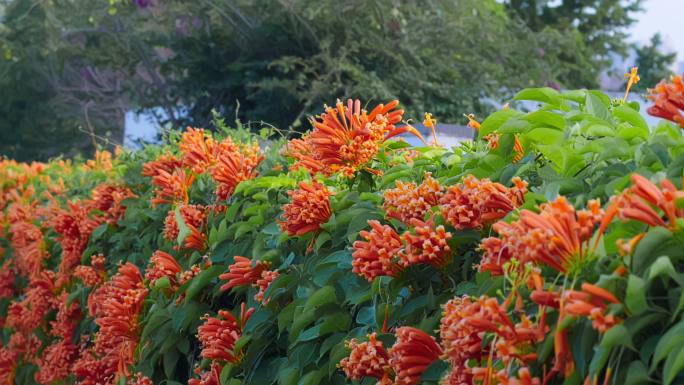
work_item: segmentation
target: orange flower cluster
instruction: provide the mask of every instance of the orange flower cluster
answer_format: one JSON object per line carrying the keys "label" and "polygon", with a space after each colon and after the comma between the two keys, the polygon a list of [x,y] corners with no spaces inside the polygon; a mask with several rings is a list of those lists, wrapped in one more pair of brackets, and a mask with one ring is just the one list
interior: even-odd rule
{"label": "orange flower cluster", "polygon": [[669,120],[684,128],[684,82],[681,75],[672,77],[671,82],[662,81],[653,89],[649,89],[649,94],[648,98],[654,102],[654,105],[648,108],[647,112],[651,115]]}
{"label": "orange flower cluster", "polygon": [[95,344],[82,350],[79,358],[73,366],[73,370],[82,385],[90,385],[112,383],[121,375],[130,375],[129,367],[134,361],[134,353],[138,343],[140,331],[139,316],[145,298],[148,292],[143,283],[143,278],[137,267],[129,262],[120,266],[117,274],[91,294],[93,300],[89,302],[91,315],[95,317],[95,322],[100,328],[95,337]]}
{"label": "orange flower cluster", "polygon": [[157,280],[164,277],[168,279],[172,291],[175,291],[178,286],[178,276],[183,270],[174,257],[167,253],[160,250],[156,250],[151,257],[149,265],[146,271],[145,278],[151,285],[154,285]]}
{"label": "orange flower cluster", "polygon": [[183,168],[177,168],[170,172],[163,170],[157,170],[157,174],[152,178],[152,182],[157,188],[156,195],[152,200],[152,205],[183,203],[188,203],[189,199],[189,191],[195,179],[194,175],[187,173]]}
{"label": "orange flower cluster", "polygon": [[268,299],[264,299],[264,293],[272,281],[276,279],[280,274],[276,271],[268,270],[270,263],[261,261],[257,261],[253,267],[252,262],[247,258],[240,256],[234,256],[235,262],[229,266],[229,272],[219,275],[220,280],[228,280],[228,283],[221,286],[221,290],[229,290],[235,287],[248,286],[254,286],[260,289],[255,295],[254,299],[267,305]]}
{"label": "orange flower cluster", "polygon": [[[631,178],[633,186],[614,198],[609,208],[602,226],[606,226],[616,215],[623,220],[636,220],[653,227],[660,226],[674,229],[678,227],[677,219],[684,218],[684,209],[678,206],[678,202],[684,199],[684,191],[679,191],[672,182],[666,179],[660,182],[660,188],[648,179],[638,174],[632,174]],[[660,209],[662,214],[655,210]]]}
{"label": "orange flower cluster", "polygon": [[426,222],[414,218],[410,221],[410,225],[413,226],[413,232],[409,231],[405,232],[402,237],[405,243],[404,249],[399,252],[400,264],[404,267],[419,263],[426,263],[434,266],[438,268],[447,264],[451,259],[451,250],[448,244],[449,239],[452,237],[452,233],[446,231],[443,225],[435,226],[434,217]]}
{"label": "orange flower cluster", "polygon": [[135,197],[131,190],[126,187],[113,185],[106,183],[102,183],[94,188],[92,192],[92,199],[88,201],[88,205],[91,210],[98,210],[100,215],[104,218],[105,221],[111,224],[116,224],[123,216],[125,212],[125,208],[122,204],[123,200]]}
{"label": "orange flower cluster", "polygon": [[351,350],[350,355],[342,360],[338,365],[345,373],[347,377],[353,380],[361,380],[365,377],[371,377],[380,379],[379,384],[414,385],[418,384],[422,375],[430,364],[439,359],[442,354],[442,350],[433,337],[418,329],[411,327],[400,327],[395,331],[396,341],[389,351],[386,351],[381,341],[377,341],[377,334],[373,333],[368,336],[368,341],[362,342],[352,339],[347,343],[347,347]]}
{"label": "orange flower cluster", "polygon": [[[188,228],[190,232],[186,237],[183,242],[184,247],[188,249],[201,251],[206,248],[207,239],[204,233],[208,208],[201,205],[180,204],[177,208],[182,218],[184,223]],[[170,241],[175,242],[179,234],[179,227],[177,221],[175,210],[170,210],[165,218],[164,237]]]}
{"label": "orange flower cluster", "polygon": [[395,343],[389,351],[390,359],[390,364],[396,374],[395,381],[396,385],[411,385],[418,384],[422,375],[431,363],[437,360],[442,354],[442,350],[436,342],[434,338],[421,330],[411,327],[399,327],[395,333],[397,338]]}
{"label": "orange flower cluster", "polygon": [[91,256],[91,266],[83,265],[77,266],[74,271],[74,276],[82,281],[85,286],[91,288],[99,286],[103,283],[106,277],[105,262],[105,257],[101,254]]}
{"label": "orange flower cluster", "polygon": [[522,264],[531,263],[548,266],[565,274],[568,270],[576,267],[592,254],[592,250],[588,242],[593,235],[596,225],[602,220],[604,213],[598,200],[593,200],[588,203],[588,210],[581,210],[577,211],[561,196],[552,202],[540,205],[540,214],[527,210],[521,211],[519,220],[510,223],[498,222],[493,225],[493,229],[499,234],[499,241],[491,238],[484,239],[481,244],[484,255],[479,269],[499,273],[505,270],[504,264],[509,261],[511,256],[515,256]]}
{"label": "orange flower cluster", "polygon": [[360,342],[356,339],[352,339],[346,343],[347,348],[352,351],[349,356],[341,360],[338,366],[343,370],[348,379],[360,381],[365,377],[371,377],[380,379],[388,375],[391,371],[389,363],[390,358],[381,341],[377,341],[377,333],[367,335],[368,341]]}
{"label": "orange flower cluster", "polygon": [[324,185],[314,181],[310,183],[300,182],[297,190],[287,191],[291,202],[282,206],[284,220],[279,222],[280,228],[291,236],[300,236],[312,232],[317,232],[322,224],[326,223],[332,214],[330,206],[330,199],[331,193]]}
{"label": "orange flower cluster", "polygon": [[35,376],[37,382],[43,384],[47,384],[64,379],[70,374],[72,364],[78,356],[78,347],[72,342],[74,333],[82,316],[78,302],[74,302],[68,305],[68,292],[62,292],[59,300],[58,311],[56,316],[56,320],[51,322],[52,325],[51,334],[58,337],[58,341],[45,348],[42,355],[38,358],[37,363],[39,369]]}
{"label": "orange flower cluster", "polygon": [[242,305],[240,319],[236,319],[230,312],[222,310],[218,312],[220,318],[206,316],[204,324],[199,327],[197,336],[202,346],[201,357],[223,363],[237,363],[241,359],[240,352],[235,353],[235,342],[241,337],[243,328],[254,310],[253,307],[246,311],[244,302]]}
{"label": "orange flower cluster", "polygon": [[311,120],[313,129],[309,134],[289,142],[284,154],[296,160],[294,168],[304,168],[313,174],[320,172],[327,176],[339,173],[351,178],[356,171],[366,164],[378,153],[380,145],[387,139],[405,132],[411,132],[422,139],[420,135],[414,128],[407,126],[397,128],[395,125],[401,121],[404,111],[395,109],[400,103],[396,100],[385,105],[380,103],[369,113],[362,109],[360,101],[348,99],[346,107],[339,99],[334,108],[326,106],[323,114]]}
{"label": "orange flower cluster", "polygon": [[15,203],[9,207],[7,217],[10,224],[9,228],[10,238],[10,244],[15,254],[14,265],[17,269],[19,274],[26,276],[34,275],[41,271],[44,259],[48,256],[44,246],[44,236],[39,226],[34,223],[38,220],[38,215],[32,206],[21,203]]}
{"label": "orange flower cluster", "polygon": [[145,163],[143,166],[141,174],[145,176],[153,178],[159,175],[162,171],[166,174],[171,174],[177,169],[181,169],[183,164],[182,161],[175,156],[168,154],[160,155],[156,160]]}
{"label": "orange flower cluster", "polygon": [[223,367],[218,363],[212,361],[209,370],[202,372],[199,366],[195,369],[195,373],[201,377],[199,379],[195,378],[188,379],[188,385],[221,385],[220,380],[220,374]]}
{"label": "orange flower cluster", "polygon": [[400,237],[394,229],[387,225],[382,225],[376,220],[371,220],[367,222],[371,227],[371,231],[361,231],[359,235],[367,241],[355,241],[353,244],[352,265],[352,271],[372,282],[377,276],[389,276],[393,277],[397,275],[401,269],[399,265],[394,261],[403,247],[403,243]]}
{"label": "orange flower cluster", "polygon": [[440,201],[440,210],[445,220],[455,228],[460,230],[478,228],[492,223],[506,216],[510,211],[524,203],[524,195],[527,191],[527,183],[517,177],[513,178],[514,187],[508,188],[498,183],[494,183],[487,179],[479,180],[472,175],[467,175],[461,184],[450,186]]}
{"label": "orange flower cluster", "polygon": [[[508,366],[513,360],[522,365],[532,362],[536,359],[534,343],[544,341],[544,328],[533,324],[524,316],[520,322],[516,324],[510,319],[504,307],[494,298],[483,296],[474,301],[468,297],[454,298],[445,304],[440,326],[440,334],[444,351],[452,367],[447,383],[457,383],[456,379],[470,383],[493,383],[494,379],[508,381],[509,373],[505,369],[495,373],[492,365],[493,361],[499,361]],[[487,343],[486,334],[495,336],[491,343]],[[486,367],[479,367],[483,362]]]}
{"label": "orange flower cluster", "polygon": [[209,172],[217,184],[216,194],[219,200],[226,200],[231,196],[234,190],[240,182],[251,179],[257,176],[256,168],[263,158],[257,145],[249,146],[243,146],[237,145],[229,138],[219,142],[205,133],[204,129],[195,129],[189,127],[178,144],[183,156],[183,165],[198,175]]}
{"label": "orange flower cluster", "polygon": [[438,204],[443,194],[443,188],[438,181],[433,178],[430,173],[426,173],[423,182],[418,186],[412,182],[408,182],[396,181],[396,188],[385,190],[383,207],[389,216],[408,224],[411,219],[424,219],[425,215],[430,212],[431,208]]}

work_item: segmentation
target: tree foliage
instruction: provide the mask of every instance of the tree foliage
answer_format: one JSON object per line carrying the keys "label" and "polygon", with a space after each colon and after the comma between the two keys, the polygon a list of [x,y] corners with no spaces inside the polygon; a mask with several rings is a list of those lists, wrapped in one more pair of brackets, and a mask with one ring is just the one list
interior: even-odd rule
{"label": "tree foliage", "polygon": [[662,37],[657,33],[651,39],[649,44],[635,48],[636,58],[635,64],[639,70],[641,80],[637,85],[636,89],[644,90],[655,85],[662,80],[667,80],[673,74],[671,68],[674,63],[677,56],[676,53],[664,53],[662,50]]}
{"label": "tree foliage", "polygon": [[21,159],[46,158],[61,153],[68,155],[92,149],[92,139],[122,142],[122,114],[130,109],[153,111],[159,124],[179,128],[187,125],[208,126],[211,109],[246,121],[265,122],[283,129],[302,129],[308,116],[321,111],[319,106],[341,96],[369,99],[400,98],[415,117],[429,110],[442,122],[461,122],[463,113],[482,113],[491,109],[488,101],[510,96],[511,90],[523,87],[553,85],[592,85],[604,62],[594,60],[594,56],[618,48],[619,28],[629,24],[633,4],[618,12],[615,5],[604,5],[594,17],[572,8],[582,25],[571,28],[575,22],[563,16],[566,9],[546,7],[539,17],[511,17],[511,8],[524,8],[524,3],[503,5],[493,0],[365,1],[301,0],[286,2],[271,0],[245,1],[211,0],[186,1],[62,0],[35,2],[29,0],[5,0],[0,33],[4,58],[0,60],[0,81],[8,88],[22,91],[2,94],[2,108],[12,108],[0,118],[3,138],[0,153]]}

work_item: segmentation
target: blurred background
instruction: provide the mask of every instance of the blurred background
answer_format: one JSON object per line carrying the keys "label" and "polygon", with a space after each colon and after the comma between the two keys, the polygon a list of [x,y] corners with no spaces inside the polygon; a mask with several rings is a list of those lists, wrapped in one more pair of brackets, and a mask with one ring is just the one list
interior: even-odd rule
{"label": "blurred background", "polygon": [[186,0],[0,0],[0,155],[25,161],[92,154],[96,146],[135,145],[158,139],[162,130],[189,126],[211,127],[212,110],[230,120],[238,119],[256,130],[266,124],[295,132],[308,129],[307,116],[322,112],[322,104],[349,97],[375,101],[400,100],[410,118],[420,119],[427,110],[442,123],[464,125],[463,113],[487,114],[521,88],[546,86],[558,89],[599,88],[619,96],[624,87],[623,74],[632,66],[638,66],[641,77],[634,98],[674,72],[684,72],[684,39],[680,39],[684,0]]}

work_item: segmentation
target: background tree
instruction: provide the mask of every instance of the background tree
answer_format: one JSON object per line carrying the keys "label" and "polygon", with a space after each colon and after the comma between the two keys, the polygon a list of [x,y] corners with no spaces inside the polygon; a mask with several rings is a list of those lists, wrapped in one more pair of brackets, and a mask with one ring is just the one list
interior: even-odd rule
{"label": "background tree", "polygon": [[[460,122],[464,113],[481,114],[491,108],[489,101],[502,99],[520,87],[591,83],[593,74],[602,68],[594,60],[599,43],[585,44],[584,27],[569,30],[575,21],[564,21],[560,10],[547,6],[554,13],[545,26],[510,13],[513,5],[490,0],[428,0],[420,2],[404,0],[291,0],[199,0],[191,2],[178,0],[59,0],[36,2],[29,0],[0,0],[6,9],[0,21],[0,46],[6,54],[0,61],[0,85],[19,91],[0,95],[0,103],[7,112],[0,115],[0,154],[22,159],[42,159],[62,153],[69,156],[92,149],[92,142],[109,138],[111,144],[123,141],[123,115],[128,110],[151,111],[163,127],[208,126],[212,110],[247,121],[266,122],[284,129],[304,129],[307,116],[321,112],[323,103],[333,104],[337,98],[355,97],[366,101],[398,98],[407,110],[407,117],[419,118],[429,108],[439,121]],[[613,20],[601,27],[597,21],[581,12],[577,19],[591,26],[585,38],[596,42],[630,22],[626,16],[633,5],[620,18],[613,6],[599,12]],[[620,45],[611,39],[611,49]]]}
{"label": "background tree", "polygon": [[641,0],[506,0],[505,5],[509,14],[520,19],[533,31],[538,32],[551,29],[565,34],[574,41],[574,48],[559,55],[562,70],[559,74],[560,81],[567,87],[598,87],[598,74],[609,66],[611,61],[609,54],[614,53],[626,55],[628,47],[626,28],[637,22],[634,15],[641,10]]}
{"label": "background tree", "polygon": [[672,74],[671,68],[675,61],[676,57],[676,53],[667,53],[663,52],[662,39],[658,32],[651,39],[649,44],[635,47],[636,59],[635,64],[639,69],[640,81],[635,87],[636,90],[645,91],[659,82],[664,79],[668,79]]}

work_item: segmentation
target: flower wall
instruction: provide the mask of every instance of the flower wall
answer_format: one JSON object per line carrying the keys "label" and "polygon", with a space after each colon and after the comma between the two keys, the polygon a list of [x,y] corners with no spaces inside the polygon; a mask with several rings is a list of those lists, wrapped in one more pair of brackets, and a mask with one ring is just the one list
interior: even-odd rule
{"label": "flower wall", "polygon": [[[679,76],[656,87],[651,94],[654,105],[649,112],[672,121],[648,128],[636,106],[594,91],[522,90],[515,99],[537,101],[540,108],[526,113],[507,107],[481,120],[467,116],[479,139],[448,150],[423,137],[424,147],[411,147],[395,137],[400,134],[417,135],[397,102],[364,106],[359,101],[339,102],[311,120],[311,130],[299,139],[272,141],[273,131],[254,135],[240,127],[231,130],[217,118],[214,132],[191,128],[171,136],[165,146],[150,146],[137,153],[98,153],[94,160],[23,164],[4,159],[0,164],[0,384],[180,384],[203,385],[272,384],[594,384],[670,384],[684,381],[684,189],[684,139],[681,134],[684,87]],[[436,120],[426,113],[428,127]]]}

